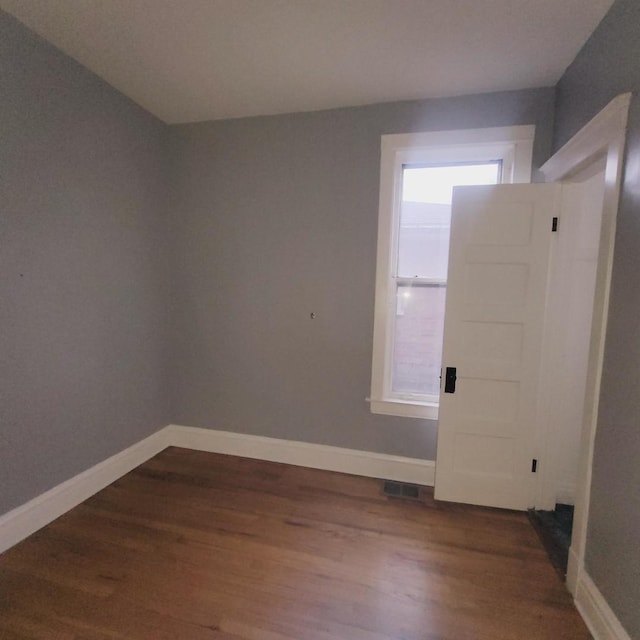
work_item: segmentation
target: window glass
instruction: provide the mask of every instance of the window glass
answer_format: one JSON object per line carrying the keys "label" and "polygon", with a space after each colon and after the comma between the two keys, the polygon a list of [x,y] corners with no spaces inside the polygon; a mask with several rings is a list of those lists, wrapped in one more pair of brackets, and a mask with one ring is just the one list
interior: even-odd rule
{"label": "window glass", "polygon": [[477,164],[458,164],[443,166],[404,166],[402,174],[402,196],[400,206],[400,220],[397,275],[401,277],[412,277],[446,279],[448,257],[452,191],[454,186],[495,184],[500,181],[500,162]]}
{"label": "window glass", "polygon": [[438,395],[441,357],[443,338],[444,315],[446,288],[442,286],[431,286],[399,285],[397,289],[395,334],[392,373],[392,391],[396,393]]}

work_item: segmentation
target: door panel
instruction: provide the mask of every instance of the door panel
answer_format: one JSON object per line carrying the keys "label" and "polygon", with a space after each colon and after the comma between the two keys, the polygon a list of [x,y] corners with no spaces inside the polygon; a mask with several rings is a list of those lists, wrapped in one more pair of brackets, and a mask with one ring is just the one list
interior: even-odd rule
{"label": "door panel", "polygon": [[536,185],[525,184],[457,188],[454,192],[442,367],[457,367],[456,393],[441,393],[435,490],[436,499],[518,509],[526,509],[533,498],[531,464],[536,425],[536,409],[548,281],[549,258],[553,239],[552,218],[558,216],[561,186],[552,184]]}

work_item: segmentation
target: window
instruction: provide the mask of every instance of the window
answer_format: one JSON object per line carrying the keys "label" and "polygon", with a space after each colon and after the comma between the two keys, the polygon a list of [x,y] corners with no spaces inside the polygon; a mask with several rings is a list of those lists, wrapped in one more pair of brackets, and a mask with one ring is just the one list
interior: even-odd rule
{"label": "window", "polygon": [[534,126],[514,127],[382,136],[381,171],[371,402],[371,412],[436,419],[438,415],[441,357],[445,306],[452,190],[454,186],[522,182],[530,182]]}

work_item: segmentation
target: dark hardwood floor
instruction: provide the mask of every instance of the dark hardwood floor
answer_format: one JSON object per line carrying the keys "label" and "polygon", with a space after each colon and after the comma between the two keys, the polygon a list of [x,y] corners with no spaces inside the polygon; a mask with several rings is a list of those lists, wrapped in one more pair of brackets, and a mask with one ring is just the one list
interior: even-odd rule
{"label": "dark hardwood floor", "polygon": [[427,494],[422,503],[384,497],[380,481],[370,479],[227,456],[170,448],[0,556],[0,639],[5,640],[32,639],[55,640],[169,640],[584,640],[590,637],[525,514],[436,502]]}

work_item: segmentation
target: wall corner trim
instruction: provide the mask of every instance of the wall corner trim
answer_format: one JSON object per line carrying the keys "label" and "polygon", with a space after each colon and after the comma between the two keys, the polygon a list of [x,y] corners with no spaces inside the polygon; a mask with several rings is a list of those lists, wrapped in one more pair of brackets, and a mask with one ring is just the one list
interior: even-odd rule
{"label": "wall corner trim", "polygon": [[0,516],[0,554],[10,548],[170,446],[258,459],[370,477],[381,478],[430,486],[434,484],[436,462],[343,448],[186,426],[169,425],[141,441],[56,486],[26,503]]}
{"label": "wall corner trim", "polygon": [[627,633],[593,581],[586,571],[583,569],[579,572],[576,590],[575,604],[595,640],[631,640],[631,636]]}
{"label": "wall corner trim", "polygon": [[277,462],[306,467],[364,476],[408,482],[433,487],[435,475],[435,462],[419,459],[296,441],[287,440],[232,432],[176,425],[169,425],[167,429],[169,440],[173,446]]}

